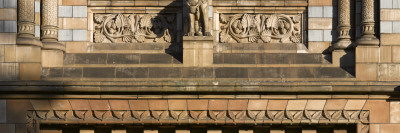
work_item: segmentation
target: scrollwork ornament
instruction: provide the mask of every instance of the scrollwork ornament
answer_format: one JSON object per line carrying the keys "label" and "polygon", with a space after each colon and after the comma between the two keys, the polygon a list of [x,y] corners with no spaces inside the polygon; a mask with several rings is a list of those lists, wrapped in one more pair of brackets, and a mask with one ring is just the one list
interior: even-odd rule
{"label": "scrollwork ornament", "polygon": [[169,29],[173,29],[171,23],[174,22],[175,18],[173,15],[163,15],[147,14],[143,15],[135,14],[95,14],[94,19],[95,25],[96,23],[94,34],[94,43],[104,43],[108,42],[113,43],[119,42],[130,43],[141,43],[146,42],[147,39],[151,39],[155,42],[164,42],[169,43],[174,41],[172,37],[171,38],[172,34]]}
{"label": "scrollwork ornament", "polygon": [[296,15],[274,14],[270,15],[258,14],[253,15],[247,14],[237,14],[229,16],[221,14],[220,16],[221,24],[220,43],[227,43],[231,42],[242,43],[248,42],[249,43],[300,43],[302,39],[301,30],[301,15]]}

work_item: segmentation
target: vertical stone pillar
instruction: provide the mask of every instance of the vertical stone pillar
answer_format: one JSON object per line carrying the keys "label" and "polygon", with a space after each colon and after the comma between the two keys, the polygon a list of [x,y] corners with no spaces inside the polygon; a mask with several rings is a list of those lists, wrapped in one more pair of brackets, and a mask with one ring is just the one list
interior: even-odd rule
{"label": "vertical stone pillar", "polygon": [[34,33],[35,15],[34,4],[35,6],[34,0],[18,0],[18,29],[17,27],[18,34],[16,43],[17,45],[15,50],[15,54],[16,60],[14,61],[19,63],[19,80],[40,80],[41,66],[41,50],[42,44],[39,40],[35,39]]}
{"label": "vertical stone pillar", "polygon": [[210,36],[184,36],[183,39],[183,65],[186,67],[200,67],[211,66],[213,63],[213,38]]}
{"label": "vertical stone pillar", "polygon": [[338,25],[337,29],[338,33],[338,39],[336,43],[333,46],[335,50],[338,49],[342,50],[345,49],[350,48],[348,47],[352,44],[351,43],[349,32],[351,26],[350,25],[350,0],[339,0],[338,3]]}
{"label": "vertical stone pillar", "polygon": [[63,65],[63,55],[65,50],[65,46],[62,44],[58,42],[58,0],[42,0],[42,10],[41,21],[42,19],[41,28],[41,39],[43,44],[42,59],[42,66],[45,67],[58,67]]}
{"label": "vertical stone pillar", "polygon": [[35,26],[35,15],[34,4],[35,6],[34,0],[18,0],[18,30],[17,44],[20,45],[29,45],[42,47],[42,43],[39,40],[35,39],[35,32],[34,34]]}
{"label": "vertical stone pillar", "polygon": [[360,45],[366,45],[375,46],[379,45],[379,40],[375,37],[374,33],[375,35],[374,27],[375,29],[374,12],[374,0],[362,0],[362,30],[363,35],[357,40],[357,46]]}

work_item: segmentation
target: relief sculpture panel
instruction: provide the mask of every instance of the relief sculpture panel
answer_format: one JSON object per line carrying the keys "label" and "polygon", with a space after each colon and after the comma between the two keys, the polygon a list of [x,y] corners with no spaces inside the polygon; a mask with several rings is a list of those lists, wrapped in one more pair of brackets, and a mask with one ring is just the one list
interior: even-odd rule
{"label": "relief sculpture panel", "polygon": [[93,40],[96,43],[144,43],[149,42],[166,43],[170,43],[175,41],[175,30],[174,26],[176,26],[175,14],[94,14],[94,27],[95,25]]}
{"label": "relief sculpture panel", "polygon": [[220,14],[220,37],[219,41],[222,43],[303,43],[302,26],[302,14],[287,15],[285,14],[232,14],[234,15],[226,14]]}

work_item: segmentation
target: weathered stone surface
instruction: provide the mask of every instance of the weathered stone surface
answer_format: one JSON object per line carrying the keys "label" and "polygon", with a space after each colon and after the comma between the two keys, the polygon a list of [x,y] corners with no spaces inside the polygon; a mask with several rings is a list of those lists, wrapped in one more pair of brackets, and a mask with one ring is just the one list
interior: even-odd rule
{"label": "weathered stone surface", "polygon": [[89,100],[90,106],[92,110],[109,110],[111,109],[109,104],[108,100]]}
{"label": "weathered stone surface", "polygon": [[90,78],[115,78],[115,68],[83,68],[83,77]]}
{"label": "weathered stone surface", "polygon": [[71,109],[71,105],[69,101],[70,100],[50,100],[50,104],[53,110],[71,110],[72,108]]}
{"label": "weathered stone surface", "polygon": [[149,110],[149,106],[147,105],[149,105],[147,100],[129,100],[129,104],[131,109],[134,110]]}
{"label": "weathered stone surface", "polygon": [[187,107],[187,101],[185,100],[168,100],[168,104],[169,110],[185,110],[189,109]]}
{"label": "weathered stone surface", "polygon": [[33,110],[34,109],[32,106],[30,101],[28,100],[7,100],[7,111],[6,109],[7,115],[7,123],[26,123],[26,115],[20,115],[23,114],[27,114],[28,109],[29,110]]}
{"label": "weathered stone surface", "polygon": [[188,104],[188,110],[207,110],[208,108],[208,100],[187,100]]}
{"label": "weathered stone surface", "polygon": [[208,110],[227,110],[228,108],[228,100],[209,100],[209,105]]}
{"label": "weathered stone surface", "polygon": [[109,105],[110,103],[111,110],[130,110],[128,100],[109,100]]}
{"label": "weathered stone surface", "polygon": [[366,104],[364,105],[363,110],[370,110],[370,116],[369,114],[370,122],[373,123],[389,123],[390,121],[390,103],[384,100],[367,100]]}
{"label": "weathered stone surface", "polygon": [[140,56],[137,54],[108,54],[107,60],[107,64],[138,64],[139,62]]}
{"label": "weathered stone surface", "polygon": [[146,78],[150,77],[148,75],[148,69],[146,68],[131,68],[119,67],[117,68],[116,69],[116,78]]}

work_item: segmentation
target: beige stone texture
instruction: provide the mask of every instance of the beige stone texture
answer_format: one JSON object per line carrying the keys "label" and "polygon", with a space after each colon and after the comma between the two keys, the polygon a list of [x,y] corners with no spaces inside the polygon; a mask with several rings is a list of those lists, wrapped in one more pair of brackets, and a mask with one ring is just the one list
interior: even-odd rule
{"label": "beige stone texture", "polygon": [[396,81],[400,80],[400,74],[399,76],[400,70],[400,64],[379,64],[378,67],[378,80],[381,81]]}
{"label": "beige stone texture", "polygon": [[345,106],[344,110],[361,110],[363,108],[366,101],[367,100],[348,100],[346,105]]}
{"label": "beige stone texture", "polygon": [[239,130],[239,133],[253,133],[253,130]]}
{"label": "beige stone texture", "polygon": [[334,130],[334,132],[332,133],[347,133],[347,130]]}
{"label": "beige stone texture", "polygon": [[393,63],[400,63],[400,46],[392,46],[392,51],[389,53],[392,53],[392,59]]}
{"label": "beige stone texture", "polygon": [[5,58],[5,46],[4,45],[0,45],[0,62],[4,62]]}
{"label": "beige stone texture", "polygon": [[285,133],[285,130],[281,129],[283,130],[270,130],[270,133]]}
{"label": "beige stone texture", "polygon": [[400,124],[381,124],[380,127],[380,133],[398,133],[400,128]]}
{"label": "beige stone texture", "polygon": [[158,133],[158,130],[145,130],[142,132],[147,133]]}
{"label": "beige stone texture", "polygon": [[17,34],[15,33],[0,33],[0,44],[16,44],[16,38]]}
{"label": "beige stone texture", "polygon": [[379,47],[377,46],[358,46],[356,49],[356,63],[379,63]]}
{"label": "beige stone texture", "polygon": [[332,18],[308,18],[308,29],[311,30],[331,30],[333,25],[333,21]]}
{"label": "beige stone texture", "polygon": [[4,54],[4,61],[7,62],[15,62],[17,61],[16,54],[16,49],[17,45],[4,45],[4,51],[5,49]]}
{"label": "beige stone texture", "polygon": [[29,46],[21,45],[17,45],[16,50],[16,58],[17,62],[41,62],[41,48],[36,46]]}
{"label": "beige stone texture", "polygon": [[370,128],[369,133],[380,133],[380,124],[370,124]]}
{"label": "beige stone texture", "polygon": [[331,44],[329,43],[331,42],[308,42],[308,49],[309,53],[324,53],[322,52],[327,51]]}
{"label": "beige stone texture", "polygon": [[62,18],[62,29],[87,29],[88,25],[88,23],[87,18]]}
{"label": "beige stone texture", "polygon": [[111,133],[127,133],[127,131],[125,130],[112,130]]}
{"label": "beige stone texture", "polygon": [[385,9],[381,9],[380,12],[380,20],[383,21],[400,21],[400,15],[397,14],[400,14],[400,10]]}
{"label": "beige stone texture", "polygon": [[175,133],[190,133],[190,130],[175,130]]}
{"label": "beige stone texture", "polygon": [[400,45],[400,34],[391,34],[383,33],[384,34],[381,34],[380,38],[381,44],[380,42],[381,46],[386,45]]}
{"label": "beige stone texture", "polygon": [[303,128],[302,133],[317,133],[317,130],[304,130]]}
{"label": "beige stone texture", "polygon": [[94,133],[94,130],[80,130],[79,133]]}
{"label": "beige stone texture", "polygon": [[267,110],[285,110],[288,102],[288,100],[270,100],[268,101]]}
{"label": "beige stone texture", "polygon": [[326,100],[309,100],[308,99],[307,104],[305,109],[308,110],[323,110],[324,106],[325,106]]}
{"label": "beige stone texture", "polygon": [[377,80],[377,64],[356,64],[356,79],[359,81],[373,81]]}
{"label": "beige stone texture", "polygon": [[307,102],[307,100],[289,100],[287,105],[286,110],[304,110],[306,106]]}
{"label": "beige stone texture", "polygon": [[268,101],[269,100],[249,100],[248,106],[248,110],[266,110],[267,105]]}
{"label": "beige stone texture", "polygon": [[308,6],[332,6],[332,0],[309,0]]}
{"label": "beige stone texture", "polygon": [[30,100],[30,101],[32,105],[35,110],[51,110],[52,108],[50,104],[49,100]]}
{"label": "beige stone texture", "polygon": [[346,54],[347,53],[343,50],[334,50],[332,53],[332,64],[337,67],[341,66],[341,64],[345,64],[347,62],[343,62],[342,59]]}
{"label": "beige stone texture", "polygon": [[[391,63],[392,61],[392,51],[395,51],[393,50],[392,50],[392,46],[380,46],[380,60],[379,58],[380,63]],[[397,52],[393,52],[393,54],[399,53]],[[400,61],[400,57],[396,57],[399,58]]]}
{"label": "beige stone texture", "polygon": [[62,5],[67,6],[67,5],[70,6],[86,6],[87,5],[87,1],[89,0],[62,0]]}
{"label": "beige stone texture", "polygon": [[19,74],[20,80],[40,80],[41,78],[41,64],[39,63],[20,63],[20,70]]}
{"label": "beige stone texture", "polygon": [[0,80],[17,80],[19,76],[19,64],[17,63],[0,63]]}
{"label": "beige stone texture", "polygon": [[0,8],[0,20],[6,20],[10,21],[15,20],[13,21],[17,20],[17,9],[15,8]]}
{"label": "beige stone texture", "polygon": [[400,102],[396,101],[392,101],[391,103],[390,101],[390,123],[400,123]]}
{"label": "beige stone texture", "polygon": [[327,100],[327,101],[325,105],[324,110],[343,110],[347,102],[347,100],[345,99],[331,99]]}
{"label": "beige stone texture", "polygon": [[364,110],[370,110],[370,116],[369,114],[370,122],[371,123],[388,123],[390,122],[389,119],[390,116],[389,115],[390,106],[389,105],[390,103],[385,100],[367,100],[367,101],[363,109]]}
{"label": "beige stone texture", "polygon": [[222,133],[222,130],[207,130],[207,133]]}
{"label": "beige stone texture", "polygon": [[88,42],[66,42],[65,44],[66,48],[66,52],[69,53],[84,53],[89,52],[88,49],[88,44],[89,46]]}
{"label": "beige stone texture", "polygon": [[183,40],[183,65],[188,67],[199,66],[211,66],[213,63],[213,41],[212,37],[191,37],[185,36]]}
{"label": "beige stone texture", "polygon": [[41,24],[41,20],[40,13],[35,13],[35,25],[40,25]]}
{"label": "beige stone texture", "polygon": [[42,50],[42,67],[59,67],[63,66],[63,64],[64,52],[63,51],[55,50]]}

